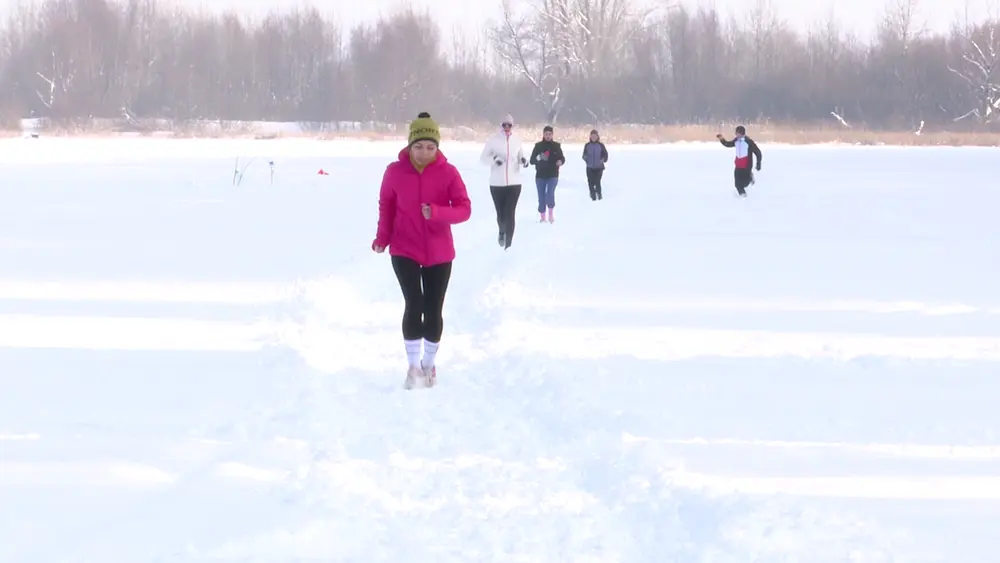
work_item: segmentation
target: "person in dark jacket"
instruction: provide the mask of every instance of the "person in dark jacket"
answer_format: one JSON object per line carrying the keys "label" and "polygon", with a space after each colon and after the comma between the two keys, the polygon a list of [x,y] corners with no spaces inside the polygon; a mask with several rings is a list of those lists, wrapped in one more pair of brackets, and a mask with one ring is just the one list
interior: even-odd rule
{"label": "person in dark jacket", "polygon": [[[745,127],[740,125],[735,128],[735,138],[729,142],[720,134],[715,135],[724,147],[735,148],[735,158],[734,181],[739,197],[747,197],[746,188],[754,182],[753,169],[761,170],[762,153],[758,146],[746,133]],[[754,157],[756,157],[756,163],[754,167]]]}
{"label": "person in dark jacket", "polygon": [[592,200],[603,199],[602,190],[602,179],[608,157],[608,152],[604,144],[600,140],[599,132],[595,129],[590,132],[590,141],[584,145],[583,152],[583,159],[586,164],[586,173],[588,181],[590,196]]}
{"label": "person in dark jacket", "polygon": [[555,204],[554,191],[558,183],[560,167],[564,164],[565,159],[560,143],[553,141],[554,130],[552,126],[545,126],[543,130],[543,140],[536,143],[528,162],[536,167],[536,185],[538,193],[538,210],[540,217],[540,222],[548,221],[550,223],[554,222],[554,208]]}

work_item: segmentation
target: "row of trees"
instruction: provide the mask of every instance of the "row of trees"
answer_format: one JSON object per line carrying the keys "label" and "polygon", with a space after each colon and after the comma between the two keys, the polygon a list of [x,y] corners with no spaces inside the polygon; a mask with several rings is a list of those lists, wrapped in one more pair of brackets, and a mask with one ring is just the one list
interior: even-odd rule
{"label": "row of trees", "polygon": [[9,121],[32,115],[63,119],[120,118],[403,122],[423,109],[448,122],[493,122],[509,111],[524,120],[558,123],[689,123],[725,120],[828,121],[835,117],[873,127],[910,128],[926,123],[990,125],[1000,106],[1000,20],[957,23],[949,34],[921,33],[916,0],[890,0],[876,38],[868,43],[851,36],[831,17],[807,34],[795,33],[764,0],[756,0],[751,11],[730,19],[711,9],[694,10],[672,5],[640,9],[636,0],[501,0],[502,16],[487,29],[445,35],[428,14],[410,10],[346,30],[316,10],[302,8],[251,22],[235,14],[211,15],[190,13],[149,0],[49,0],[15,9],[0,30],[0,115]]}

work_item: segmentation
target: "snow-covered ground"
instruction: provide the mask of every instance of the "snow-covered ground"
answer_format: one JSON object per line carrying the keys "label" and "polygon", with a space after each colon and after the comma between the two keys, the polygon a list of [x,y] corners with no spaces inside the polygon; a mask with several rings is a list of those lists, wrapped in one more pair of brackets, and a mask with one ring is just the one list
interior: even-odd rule
{"label": "snow-covered ground", "polygon": [[[473,201],[472,221],[455,228],[458,256],[449,294],[437,389],[405,392],[399,292],[386,255],[372,254],[378,183],[396,144],[290,141],[72,140],[43,138],[0,142],[0,562],[322,561],[370,563],[733,562],[994,562],[1000,547],[1000,196],[995,184],[995,149],[764,147],[764,169],[746,201],[733,197],[730,151],[715,144],[624,148],[612,146],[603,202],[590,202],[576,144],[558,190],[556,224],[536,224],[534,186],[523,191],[513,248],[498,249],[494,215],[477,146],[447,144],[442,148],[465,175]],[[235,156],[251,161],[238,188],[232,182]]]}

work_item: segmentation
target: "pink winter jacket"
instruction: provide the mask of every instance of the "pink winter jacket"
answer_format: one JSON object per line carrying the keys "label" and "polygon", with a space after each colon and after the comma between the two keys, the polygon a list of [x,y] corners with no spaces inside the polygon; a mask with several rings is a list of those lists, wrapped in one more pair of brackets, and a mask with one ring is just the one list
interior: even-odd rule
{"label": "pink winter jacket", "polygon": [[[390,255],[408,257],[426,267],[451,261],[456,257],[451,229],[451,225],[467,221],[471,215],[471,204],[466,187],[456,167],[448,162],[444,154],[438,151],[435,159],[419,173],[410,160],[408,147],[398,153],[398,160],[389,164],[384,173],[379,198],[379,214],[376,237],[371,246],[384,246],[389,248]],[[422,214],[422,206],[425,202],[431,206],[431,219],[425,219]]]}

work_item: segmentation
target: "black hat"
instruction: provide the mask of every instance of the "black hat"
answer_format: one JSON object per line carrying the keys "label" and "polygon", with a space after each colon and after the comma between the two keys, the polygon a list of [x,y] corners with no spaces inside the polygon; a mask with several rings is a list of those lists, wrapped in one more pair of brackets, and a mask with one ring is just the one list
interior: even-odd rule
{"label": "black hat", "polygon": [[746,133],[745,127],[742,125],[738,125],[735,129],[735,133],[742,135]]}

